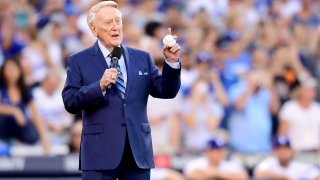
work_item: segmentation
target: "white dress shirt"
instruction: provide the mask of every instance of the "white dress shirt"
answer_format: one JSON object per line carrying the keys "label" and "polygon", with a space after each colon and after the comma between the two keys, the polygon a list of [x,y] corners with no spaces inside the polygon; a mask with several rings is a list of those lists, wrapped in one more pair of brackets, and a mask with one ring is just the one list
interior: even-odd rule
{"label": "white dress shirt", "polygon": [[[111,65],[111,57],[110,59],[109,55],[111,52],[106,48],[105,47],[100,41],[101,40],[98,40],[98,44],[101,51],[107,63],[108,67],[112,66]],[[127,81],[127,74],[125,62],[122,54],[120,58],[118,61],[118,65],[119,64],[123,77],[124,81],[125,88],[126,87]]]}

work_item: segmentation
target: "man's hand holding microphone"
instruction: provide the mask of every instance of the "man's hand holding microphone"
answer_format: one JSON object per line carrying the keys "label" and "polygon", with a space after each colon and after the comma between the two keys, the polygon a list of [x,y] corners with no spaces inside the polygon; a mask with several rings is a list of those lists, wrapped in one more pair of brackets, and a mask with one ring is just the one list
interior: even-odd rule
{"label": "man's hand holding microphone", "polygon": [[112,84],[115,84],[117,78],[120,73],[117,69],[116,69],[118,65],[118,61],[120,58],[122,53],[120,47],[114,47],[114,49],[111,53],[112,57],[110,63],[111,64],[110,68],[107,68],[104,73],[100,81],[100,86],[102,91],[104,91],[108,88],[110,89]]}

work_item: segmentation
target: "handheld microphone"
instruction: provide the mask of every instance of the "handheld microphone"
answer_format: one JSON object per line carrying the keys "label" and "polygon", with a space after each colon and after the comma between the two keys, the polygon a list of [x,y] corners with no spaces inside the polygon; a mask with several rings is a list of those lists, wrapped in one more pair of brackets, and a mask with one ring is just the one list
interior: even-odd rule
{"label": "handheld microphone", "polygon": [[[114,47],[113,51],[111,53],[112,56],[110,68],[116,68],[117,70],[118,62],[122,54],[122,51],[120,47]],[[113,84],[109,84],[108,87],[108,89],[111,89],[112,85]]]}

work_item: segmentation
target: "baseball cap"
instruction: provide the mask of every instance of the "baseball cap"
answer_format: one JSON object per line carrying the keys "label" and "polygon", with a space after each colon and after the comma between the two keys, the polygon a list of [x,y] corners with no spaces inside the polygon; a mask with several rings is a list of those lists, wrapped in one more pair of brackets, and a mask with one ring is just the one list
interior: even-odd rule
{"label": "baseball cap", "polygon": [[231,30],[230,30],[225,34],[225,38],[231,42],[240,40],[241,38],[241,33],[237,31]]}
{"label": "baseball cap", "polygon": [[80,12],[74,5],[68,4],[70,5],[66,5],[64,12],[66,16],[71,16],[80,14]]}
{"label": "baseball cap", "polygon": [[221,149],[225,147],[226,147],[226,145],[223,140],[217,138],[213,138],[209,140],[207,145],[207,149],[212,150],[217,149]]}
{"label": "baseball cap", "polygon": [[196,60],[198,63],[211,62],[213,59],[213,57],[210,53],[206,52],[202,52],[198,54],[197,53]]}
{"label": "baseball cap", "polygon": [[286,136],[277,136],[276,138],[275,136],[273,143],[273,147],[276,148],[281,146],[284,147],[282,146],[287,147],[291,147],[291,144],[289,138]]}
{"label": "baseball cap", "polygon": [[236,31],[228,31],[224,34],[223,34],[219,37],[218,38],[216,42],[215,43],[216,47],[220,49],[229,49],[231,43],[236,41],[240,40],[241,36],[241,33]]}

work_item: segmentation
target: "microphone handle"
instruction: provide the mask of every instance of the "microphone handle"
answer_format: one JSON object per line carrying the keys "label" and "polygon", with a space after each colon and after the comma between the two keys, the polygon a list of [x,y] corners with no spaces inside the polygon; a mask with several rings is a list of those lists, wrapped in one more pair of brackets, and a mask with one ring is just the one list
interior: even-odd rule
{"label": "microphone handle", "polygon": [[[111,68],[116,68],[118,64],[118,58],[117,57],[113,57],[111,60]],[[110,89],[111,89],[112,85],[111,83],[110,83],[107,88]]]}

